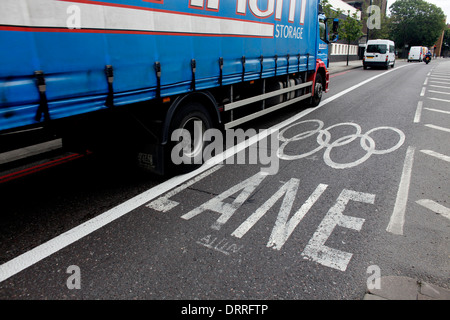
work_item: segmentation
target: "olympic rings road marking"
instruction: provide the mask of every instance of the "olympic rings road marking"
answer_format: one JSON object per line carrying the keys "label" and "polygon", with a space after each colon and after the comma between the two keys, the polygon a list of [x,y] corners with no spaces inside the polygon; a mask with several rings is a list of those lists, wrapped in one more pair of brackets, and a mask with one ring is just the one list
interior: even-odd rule
{"label": "olympic rings road marking", "polygon": [[[349,122],[341,123],[330,126],[324,129],[324,122],[320,120],[307,120],[295,123],[280,131],[278,137],[279,141],[283,142],[279,148],[277,154],[280,159],[289,160],[294,160],[304,158],[312,155],[326,147],[323,157],[326,164],[331,167],[337,169],[343,169],[355,167],[370,158],[372,154],[379,155],[387,154],[396,150],[405,142],[405,136],[403,132],[397,128],[384,126],[372,129],[363,134],[361,127],[357,124]],[[360,144],[363,150],[366,151],[365,155],[359,159],[352,162],[344,163],[337,163],[332,160],[330,154],[333,148],[346,145],[360,138]],[[318,147],[310,151],[295,155],[288,155],[284,153],[284,149],[290,142],[302,140],[314,135],[318,133],[317,138]],[[391,130],[398,134],[399,138],[398,142],[393,146],[384,150],[377,150],[375,140],[369,135],[379,130]],[[354,127],[355,133],[340,137],[331,143],[331,134],[329,130],[342,126],[347,126]],[[307,123],[317,124],[317,128],[315,129],[299,133],[290,138],[285,138],[285,132],[292,128]]]}

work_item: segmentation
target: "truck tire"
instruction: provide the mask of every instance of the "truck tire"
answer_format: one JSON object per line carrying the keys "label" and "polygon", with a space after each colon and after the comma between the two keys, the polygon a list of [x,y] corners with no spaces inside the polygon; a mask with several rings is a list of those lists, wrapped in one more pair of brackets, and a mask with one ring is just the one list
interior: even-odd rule
{"label": "truck tire", "polygon": [[[203,152],[207,144],[203,140],[204,132],[213,127],[213,122],[207,109],[201,104],[196,102],[192,102],[181,107],[175,114],[171,122],[170,129],[170,133],[167,154],[170,160],[170,169],[176,173],[186,173],[194,170],[200,167],[204,163]],[[190,137],[190,146],[185,143],[189,141],[183,141],[183,137],[176,134],[174,130],[183,129]],[[171,140],[178,137],[176,141]]]}
{"label": "truck tire", "polygon": [[311,97],[310,107],[315,107],[319,105],[321,101],[323,93],[323,86],[322,77],[320,73],[317,73],[315,82],[314,91],[314,96]]}

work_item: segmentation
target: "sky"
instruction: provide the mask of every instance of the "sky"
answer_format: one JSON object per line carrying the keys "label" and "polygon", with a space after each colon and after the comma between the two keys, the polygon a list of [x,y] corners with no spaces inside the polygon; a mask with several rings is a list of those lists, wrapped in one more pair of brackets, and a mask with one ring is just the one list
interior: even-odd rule
{"label": "sky", "polygon": [[[424,0],[427,2],[434,4],[442,9],[444,13],[447,17],[447,24],[449,24],[450,22],[450,0]],[[389,12],[389,7],[397,0],[387,0],[387,4],[388,10]]]}

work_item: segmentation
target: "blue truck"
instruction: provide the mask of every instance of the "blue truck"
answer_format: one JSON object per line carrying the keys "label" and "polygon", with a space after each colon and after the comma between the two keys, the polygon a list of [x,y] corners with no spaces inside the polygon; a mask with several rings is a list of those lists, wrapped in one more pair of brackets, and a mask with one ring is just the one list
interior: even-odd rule
{"label": "blue truck", "polygon": [[[0,151],[17,147],[31,136],[23,134],[40,130],[61,138],[66,149],[77,152],[94,151],[106,151],[113,155],[123,151],[134,154],[141,167],[163,175],[170,161],[171,131],[180,128],[194,130],[194,123],[200,122],[203,128],[221,128],[226,130],[303,100],[314,106],[319,104],[323,92],[328,91],[329,75],[327,70],[329,34],[327,19],[321,11],[319,0],[52,0],[0,0]],[[180,170],[191,170],[193,166],[183,165]]]}

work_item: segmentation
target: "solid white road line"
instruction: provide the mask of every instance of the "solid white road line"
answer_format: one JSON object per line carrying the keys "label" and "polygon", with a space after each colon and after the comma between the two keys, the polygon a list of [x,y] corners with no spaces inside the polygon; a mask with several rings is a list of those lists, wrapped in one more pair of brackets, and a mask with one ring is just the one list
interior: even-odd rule
{"label": "solid white road line", "polygon": [[448,162],[450,162],[450,157],[436,152],[431,150],[420,150],[421,152],[426,154]]}
{"label": "solid white road line", "polygon": [[450,92],[445,92],[432,90],[428,90],[428,92],[436,93],[441,94],[445,94],[450,95]]}
{"label": "solid white road line", "polygon": [[415,147],[408,147],[405,159],[401,178],[398,190],[395,204],[393,212],[391,216],[390,221],[386,230],[391,233],[398,235],[403,235],[403,228],[405,220],[405,214],[409,191],[410,182],[413,163],[414,157]]}
{"label": "solid white road line", "polygon": [[419,123],[421,118],[422,109],[423,105],[423,101],[419,101],[417,107],[414,119],[414,123]]}
{"label": "solid white road line", "polygon": [[427,98],[438,101],[446,102],[450,103],[450,100],[437,98],[429,97]]}
{"label": "solid white road line", "polygon": [[424,96],[426,92],[426,87],[423,87],[421,91],[420,96]]}
{"label": "solid white road line", "polygon": [[426,124],[424,125],[430,128],[440,130],[446,132],[450,132],[450,129],[448,128],[443,127],[430,124]]}
{"label": "solid white road line", "polygon": [[416,203],[434,212],[443,216],[448,219],[450,219],[450,209],[444,206],[439,204],[432,200],[428,199],[420,199],[422,200],[417,200]]}
{"label": "solid white road line", "polygon": [[430,108],[426,108],[424,109],[432,111],[446,114],[450,114],[450,111],[441,110],[439,109]]}
{"label": "solid white road line", "polygon": [[288,119],[250,138],[214,157],[208,161],[201,167],[193,172],[172,178],[152,188],[80,225],[32,249],[5,263],[0,266],[0,282],[5,280],[51,255],[81,239],[86,236],[134,210],[140,207],[193,178],[216,165],[223,163],[224,160],[236,154],[270,135],[274,130],[278,130],[302,118],[344,95],[376,79],[411,65],[403,65],[385,72],[381,73],[345,90],[323,101],[315,108],[307,109]]}
{"label": "solid white road line", "polygon": [[450,86],[445,86],[433,85],[429,85],[430,87],[434,87],[441,88],[450,89]]}
{"label": "solid white road line", "polygon": [[162,212],[166,212],[176,207],[179,203],[169,199],[170,198],[177,194],[206,177],[223,167],[223,165],[217,165],[199,175],[178,187],[172,190],[166,194],[162,197],[160,197],[146,205],[149,208]]}
{"label": "solid white road line", "polygon": [[446,84],[450,84],[450,81],[440,81],[430,80],[430,82],[437,83]]}

